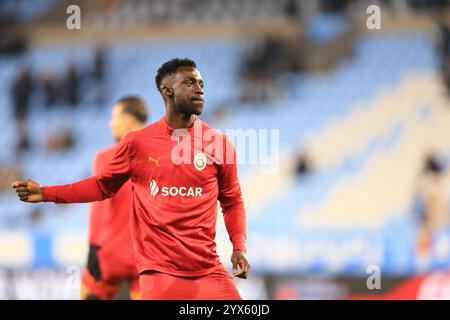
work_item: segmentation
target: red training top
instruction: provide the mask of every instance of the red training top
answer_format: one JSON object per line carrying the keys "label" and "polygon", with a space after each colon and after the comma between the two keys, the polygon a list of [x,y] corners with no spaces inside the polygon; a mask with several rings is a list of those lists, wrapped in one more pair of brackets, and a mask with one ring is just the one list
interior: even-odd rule
{"label": "red training top", "polygon": [[127,180],[131,178],[133,193],[133,209],[131,223],[131,229],[138,271],[153,270],[179,276],[202,276],[213,272],[223,267],[216,252],[215,233],[218,199],[222,208],[225,224],[234,248],[245,251],[246,231],[245,211],[238,179],[235,150],[225,135],[196,118],[192,127],[174,131],[163,116],[159,121],[141,130],[129,133],[119,144],[112,159],[98,175],[73,184],[44,187],[44,201],[51,201],[59,203],[90,202],[112,197]]}

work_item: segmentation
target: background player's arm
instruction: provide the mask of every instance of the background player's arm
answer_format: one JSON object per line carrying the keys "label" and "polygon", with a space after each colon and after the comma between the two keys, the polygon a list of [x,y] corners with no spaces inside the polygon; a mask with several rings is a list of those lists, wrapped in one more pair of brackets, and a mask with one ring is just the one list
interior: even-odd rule
{"label": "background player's arm", "polygon": [[55,186],[43,186],[36,182],[31,180],[21,181],[14,182],[13,187],[16,191],[21,201],[34,203],[43,201],[59,203],[78,203],[99,201],[113,196],[130,177],[130,162],[133,155],[130,139],[125,138],[118,146],[113,157],[98,175],[70,184]]}
{"label": "background player's arm", "polygon": [[[235,276],[246,279],[250,268],[246,253],[246,220],[245,209],[237,174],[236,154],[233,145],[225,138],[225,151],[224,155],[228,152],[233,155],[232,163],[227,163],[227,157],[224,156],[224,163],[220,167],[218,178],[219,188],[219,200],[221,206],[225,224],[231,241],[233,245],[233,253],[231,259],[233,266],[233,272]],[[238,266],[242,270],[238,271]]]}

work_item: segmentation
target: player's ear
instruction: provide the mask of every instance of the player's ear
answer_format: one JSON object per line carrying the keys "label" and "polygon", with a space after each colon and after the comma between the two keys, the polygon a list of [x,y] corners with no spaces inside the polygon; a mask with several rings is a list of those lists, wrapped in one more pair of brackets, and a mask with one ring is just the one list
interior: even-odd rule
{"label": "player's ear", "polygon": [[173,90],[170,88],[166,86],[163,86],[161,90],[161,91],[163,95],[163,96],[172,97],[173,95]]}

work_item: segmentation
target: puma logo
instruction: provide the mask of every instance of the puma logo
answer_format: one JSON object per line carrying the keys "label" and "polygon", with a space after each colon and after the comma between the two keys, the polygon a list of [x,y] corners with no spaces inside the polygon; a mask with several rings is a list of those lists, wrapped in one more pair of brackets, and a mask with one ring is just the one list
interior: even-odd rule
{"label": "puma logo", "polygon": [[149,155],[148,160],[154,162],[159,168],[159,159],[162,157],[159,157],[156,159],[150,156]]}

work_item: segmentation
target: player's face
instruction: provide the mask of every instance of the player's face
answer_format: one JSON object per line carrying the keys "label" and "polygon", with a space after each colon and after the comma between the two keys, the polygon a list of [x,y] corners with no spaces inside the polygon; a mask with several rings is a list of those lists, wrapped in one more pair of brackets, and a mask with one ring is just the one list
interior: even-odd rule
{"label": "player's face", "polygon": [[116,104],[112,110],[111,118],[109,124],[112,135],[115,140],[116,141],[120,141],[122,137],[123,133],[123,118],[122,105],[118,104]]}
{"label": "player's face", "polygon": [[204,86],[204,82],[198,70],[192,67],[179,67],[174,78],[173,86],[174,100],[176,110],[189,115],[193,114],[198,115],[202,113],[204,106],[203,90]]}

